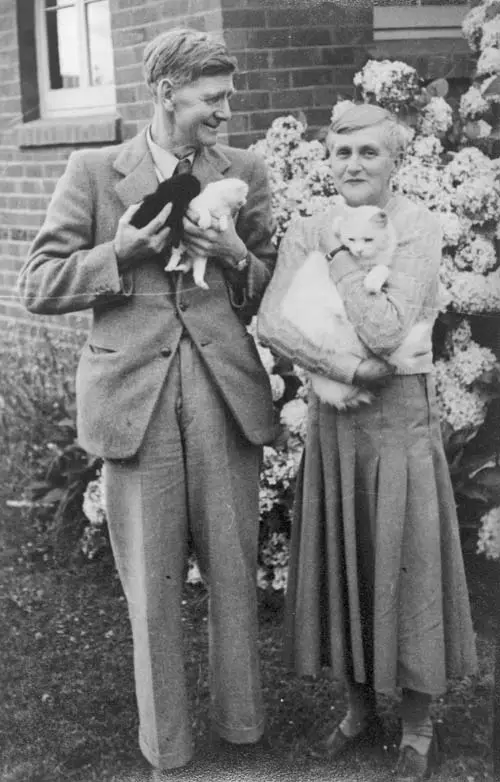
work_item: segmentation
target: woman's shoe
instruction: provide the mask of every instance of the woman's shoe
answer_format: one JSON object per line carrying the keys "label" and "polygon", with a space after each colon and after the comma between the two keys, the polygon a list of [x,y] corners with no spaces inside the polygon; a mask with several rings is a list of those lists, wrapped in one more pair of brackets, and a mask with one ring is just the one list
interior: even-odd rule
{"label": "woman's shoe", "polygon": [[398,760],[394,771],[397,782],[418,782],[429,778],[441,761],[441,753],[439,736],[435,726],[434,726],[432,738],[427,752],[424,756],[410,745],[406,745],[400,750]]}
{"label": "woman's shoe", "polygon": [[310,756],[317,758],[326,758],[331,760],[336,759],[349,752],[357,748],[365,746],[372,746],[383,741],[383,727],[380,719],[376,714],[367,721],[366,725],[359,733],[352,737],[346,736],[342,731],[339,725],[329,734],[310,748]]}

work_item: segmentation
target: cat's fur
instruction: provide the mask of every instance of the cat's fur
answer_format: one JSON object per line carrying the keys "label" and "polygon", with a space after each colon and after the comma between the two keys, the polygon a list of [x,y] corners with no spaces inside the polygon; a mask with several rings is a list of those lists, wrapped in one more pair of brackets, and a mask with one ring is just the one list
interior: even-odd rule
{"label": "cat's fur", "polygon": [[200,193],[201,187],[199,180],[190,173],[176,174],[170,178],[160,182],[156,190],[144,198],[140,206],[131,218],[131,224],[138,229],[147,225],[167,204],[172,203],[172,209],[165,222],[165,226],[170,227],[171,231],[170,237],[173,249],[178,247],[183,237],[183,218],[189,203]]}
{"label": "cat's fur", "polygon": [[[322,253],[315,251],[310,253],[296,274],[282,305],[282,315],[295,325],[303,335],[317,347],[340,353],[358,356],[362,359],[368,357],[369,353],[349,321],[340,294],[330,277],[327,261]],[[334,226],[339,242],[346,246],[362,267],[369,268],[363,284],[372,295],[380,292],[388,277],[390,264],[397,243],[394,229],[386,213],[376,207],[364,206],[355,208],[346,208],[345,214],[336,219]],[[332,380],[322,375],[312,373],[310,377],[312,387],[321,400],[343,410],[372,402],[373,397],[370,392],[355,386]],[[386,359],[390,364],[410,369],[422,354],[427,351],[433,324],[423,322],[415,325],[401,345]]]}
{"label": "cat's fur", "polygon": [[[244,181],[234,178],[226,178],[208,184],[200,194],[191,202],[190,207],[199,214],[198,227],[206,229],[212,226],[214,217],[218,222],[220,231],[226,230],[228,225],[228,218],[245,204],[248,193],[248,186]],[[193,259],[183,258],[184,250],[182,242],[172,253],[170,260],[166,267],[166,271],[180,270],[185,271],[192,270],[195,284],[204,289],[209,289],[204,277],[207,261],[207,256],[200,256]]]}

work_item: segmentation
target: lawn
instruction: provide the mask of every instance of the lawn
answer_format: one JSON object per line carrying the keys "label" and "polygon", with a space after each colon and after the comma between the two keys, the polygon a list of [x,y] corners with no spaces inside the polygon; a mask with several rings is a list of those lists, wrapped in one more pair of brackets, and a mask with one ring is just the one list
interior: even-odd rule
{"label": "lawn", "polygon": [[[83,565],[77,561],[65,569],[43,559],[31,542],[20,511],[6,508],[3,497],[0,546],[0,635],[2,642],[0,734],[2,746],[0,782],[136,782],[147,779],[147,767],[137,748],[137,727],[133,689],[131,641],[124,599],[110,557]],[[260,601],[262,669],[269,724],[270,752],[257,758],[242,758],[238,769],[230,758],[223,761],[209,749],[206,625],[207,596],[201,587],[186,587],[184,607],[185,643],[194,730],[197,743],[196,759],[190,767],[171,776],[179,780],[325,780],[386,780],[394,761],[398,726],[393,704],[386,698],[380,703],[387,734],[387,750],[349,758],[335,766],[307,758],[308,737],[318,734],[342,715],[344,704],[341,687],[327,679],[301,682],[285,669],[281,659],[282,600]],[[491,719],[497,566],[470,552],[466,558],[481,665],[477,678],[451,684],[448,693],[436,706],[436,716],[442,723],[445,760],[434,782],[491,780]]]}

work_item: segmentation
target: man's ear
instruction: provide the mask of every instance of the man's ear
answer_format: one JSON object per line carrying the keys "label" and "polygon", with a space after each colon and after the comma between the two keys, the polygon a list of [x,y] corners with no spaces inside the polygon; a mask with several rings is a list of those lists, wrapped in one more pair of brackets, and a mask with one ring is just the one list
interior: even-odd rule
{"label": "man's ear", "polygon": [[173,96],[173,83],[167,78],[165,78],[160,80],[157,87],[157,97],[159,102],[163,105],[166,110],[173,110],[173,104],[172,100]]}

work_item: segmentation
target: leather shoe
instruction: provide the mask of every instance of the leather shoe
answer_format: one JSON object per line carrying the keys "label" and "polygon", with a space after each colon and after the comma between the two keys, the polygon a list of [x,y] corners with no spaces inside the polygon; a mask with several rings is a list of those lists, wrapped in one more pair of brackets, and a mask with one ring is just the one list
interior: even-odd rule
{"label": "leather shoe", "polygon": [[366,725],[359,733],[352,737],[346,736],[342,731],[339,725],[329,734],[310,748],[310,756],[317,758],[326,758],[332,760],[336,759],[349,752],[364,746],[372,746],[382,742],[384,733],[382,723],[379,716],[375,715],[367,721]]}
{"label": "leather shoe", "polygon": [[431,774],[439,764],[441,758],[440,743],[435,727],[433,734],[427,753],[424,755],[420,754],[413,746],[406,745],[400,750],[398,760],[394,771],[397,782],[418,782],[429,778]]}

